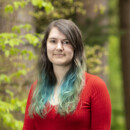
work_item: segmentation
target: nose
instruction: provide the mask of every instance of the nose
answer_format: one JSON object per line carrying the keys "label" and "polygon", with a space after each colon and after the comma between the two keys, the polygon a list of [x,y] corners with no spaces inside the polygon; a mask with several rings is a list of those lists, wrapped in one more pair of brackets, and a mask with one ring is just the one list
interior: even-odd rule
{"label": "nose", "polygon": [[63,50],[63,46],[61,42],[59,41],[57,44],[56,49],[59,50]]}

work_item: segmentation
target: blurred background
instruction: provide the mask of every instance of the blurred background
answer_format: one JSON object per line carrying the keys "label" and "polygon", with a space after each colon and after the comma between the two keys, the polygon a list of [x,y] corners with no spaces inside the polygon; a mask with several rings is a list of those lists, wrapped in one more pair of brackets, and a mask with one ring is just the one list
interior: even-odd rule
{"label": "blurred background", "polygon": [[38,55],[42,40],[44,36],[44,32],[49,23],[53,20],[61,18],[69,19],[76,23],[81,30],[85,47],[87,70],[90,73],[100,76],[106,83],[110,94],[112,106],[112,111],[111,130],[130,130],[130,1],[128,0],[59,0],[10,0],[6,1],[4,0],[0,0],[0,130],[21,130],[23,125],[24,115],[27,97],[31,84],[37,79],[37,75],[36,66]]}

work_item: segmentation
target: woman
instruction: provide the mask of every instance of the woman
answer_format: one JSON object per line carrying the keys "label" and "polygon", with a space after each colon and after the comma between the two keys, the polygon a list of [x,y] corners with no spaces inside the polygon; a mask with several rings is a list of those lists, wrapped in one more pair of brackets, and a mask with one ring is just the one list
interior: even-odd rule
{"label": "woman", "polygon": [[48,27],[45,34],[42,44],[40,58],[39,56],[38,69],[39,77],[37,81],[32,84],[27,103],[26,108],[23,130],[110,130],[111,116],[111,104],[109,94],[106,86],[102,79],[98,77],[85,72],[85,65],[84,48],[80,31],[76,25],[72,22],[68,20],[63,19],[59,19],[52,22]]}

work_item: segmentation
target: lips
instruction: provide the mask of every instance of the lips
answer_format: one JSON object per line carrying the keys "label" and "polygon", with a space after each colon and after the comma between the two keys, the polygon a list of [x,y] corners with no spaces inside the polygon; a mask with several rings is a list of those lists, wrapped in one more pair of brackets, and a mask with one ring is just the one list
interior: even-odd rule
{"label": "lips", "polygon": [[63,54],[55,54],[53,55],[64,56],[64,54]]}
{"label": "lips", "polygon": [[60,57],[64,57],[64,54],[54,54],[54,56],[60,58]]}

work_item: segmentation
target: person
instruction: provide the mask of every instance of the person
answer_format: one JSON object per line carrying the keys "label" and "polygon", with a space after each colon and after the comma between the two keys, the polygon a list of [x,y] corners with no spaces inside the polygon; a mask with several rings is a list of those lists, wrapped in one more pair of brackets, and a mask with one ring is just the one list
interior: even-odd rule
{"label": "person", "polygon": [[25,116],[24,121],[23,130],[110,130],[111,124],[111,103],[109,93],[105,83],[102,79],[97,76],[85,72],[86,70],[84,47],[81,33],[78,27],[72,21],[64,19],[59,19],[51,22],[48,27],[45,33],[41,48],[41,50],[38,62],[38,77],[36,81],[32,84],[29,94],[27,102]]}

